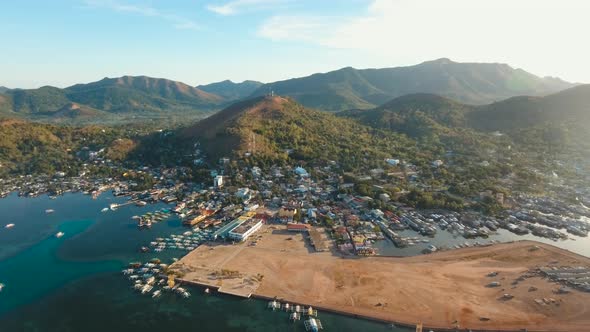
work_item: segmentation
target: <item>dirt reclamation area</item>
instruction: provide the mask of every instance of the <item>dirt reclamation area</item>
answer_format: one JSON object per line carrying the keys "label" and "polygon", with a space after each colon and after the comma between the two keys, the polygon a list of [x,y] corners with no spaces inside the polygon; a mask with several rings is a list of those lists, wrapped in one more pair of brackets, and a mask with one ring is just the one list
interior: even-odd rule
{"label": "dirt reclamation area", "polygon": [[[485,247],[467,248],[405,258],[379,257],[343,257],[331,252],[315,253],[301,234],[288,233],[279,226],[265,226],[258,234],[257,246],[250,246],[250,241],[236,245],[202,245],[172,266],[184,274],[184,280],[225,287],[236,293],[250,293],[352,314],[406,324],[422,323],[428,327],[472,329],[513,330],[590,331],[590,293],[573,290],[567,294],[558,294],[559,285],[539,276],[533,275],[513,283],[533,268],[548,266],[590,266],[590,259],[550,245],[528,241],[500,244]],[[223,269],[229,277],[219,277]],[[498,287],[488,287],[493,282],[499,283]],[[503,294],[510,294],[513,298],[505,299]],[[497,272],[496,277],[487,276],[492,272]]]}

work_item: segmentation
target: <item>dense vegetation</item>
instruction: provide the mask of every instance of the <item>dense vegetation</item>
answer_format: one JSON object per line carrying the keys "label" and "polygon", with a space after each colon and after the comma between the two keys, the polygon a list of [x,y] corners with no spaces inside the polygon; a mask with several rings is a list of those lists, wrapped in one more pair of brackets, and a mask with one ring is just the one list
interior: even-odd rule
{"label": "dense vegetation", "polygon": [[133,130],[93,126],[80,128],[33,123],[20,120],[0,119],[0,173],[4,176],[8,174],[32,174],[39,173],[52,175],[59,170],[69,175],[77,175],[81,165],[85,158],[79,155],[83,147],[96,151],[105,148],[105,158],[122,160],[130,149],[129,137],[140,133]]}

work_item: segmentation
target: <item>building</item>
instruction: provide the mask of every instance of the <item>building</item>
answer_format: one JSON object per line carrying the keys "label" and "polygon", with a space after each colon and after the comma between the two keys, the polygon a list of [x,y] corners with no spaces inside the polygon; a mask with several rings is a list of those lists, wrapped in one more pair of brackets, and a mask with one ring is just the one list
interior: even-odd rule
{"label": "building", "polygon": [[223,176],[219,175],[214,178],[214,187],[219,188],[223,187]]}
{"label": "building", "polygon": [[308,173],[304,168],[300,167],[296,167],[298,168],[295,168],[295,173],[300,176],[302,177],[306,177],[310,175]]}
{"label": "building", "polygon": [[261,228],[263,223],[261,219],[250,219],[228,232],[228,237],[233,240],[240,241],[244,241],[253,234]]}
{"label": "building", "polygon": [[311,244],[317,252],[321,252],[330,250],[328,244],[324,240],[322,234],[317,230],[313,228],[309,228],[308,232],[309,236],[309,239]]}
{"label": "building", "polygon": [[392,199],[391,198],[388,193],[381,193],[383,194],[379,194],[379,199],[383,202],[388,202]]}
{"label": "building", "polygon": [[297,214],[297,210],[296,208],[286,207],[281,207],[278,212],[278,218],[283,219],[289,221],[293,220],[294,216]]}
{"label": "building", "polygon": [[185,225],[190,226],[194,226],[205,220],[207,218],[213,215],[218,211],[216,210],[215,210],[204,209],[200,210],[198,215],[191,219],[187,219],[182,223]]}
{"label": "building", "polygon": [[400,163],[399,159],[385,159],[385,160],[388,164],[392,166],[396,166]]}
{"label": "building", "polygon": [[262,172],[262,171],[259,167],[255,166],[253,168],[252,166],[251,172],[253,177],[257,178],[261,176]]}
{"label": "building", "polygon": [[291,223],[287,223],[287,229],[288,231],[299,232],[306,232],[310,229],[310,225],[306,224],[294,223],[289,222]]}
{"label": "building", "polygon": [[503,193],[499,193],[498,191],[495,196],[496,200],[500,205],[504,205],[505,197]]}
{"label": "building", "polygon": [[445,163],[441,160],[436,160],[432,162],[432,166],[435,167],[439,167],[443,165]]}
{"label": "building", "polygon": [[244,200],[245,201],[249,200],[251,197],[251,190],[248,188],[241,188],[236,191],[235,196]]}

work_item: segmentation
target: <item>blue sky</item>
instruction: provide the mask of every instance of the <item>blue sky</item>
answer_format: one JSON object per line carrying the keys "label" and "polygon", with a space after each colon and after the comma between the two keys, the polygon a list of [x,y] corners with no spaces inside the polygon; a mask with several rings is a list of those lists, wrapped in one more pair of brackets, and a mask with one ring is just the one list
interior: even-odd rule
{"label": "blue sky", "polygon": [[268,82],[351,66],[358,68],[403,66],[442,57],[459,61],[508,63],[540,75],[558,76],[571,81],[590,82],[589,49],[585,42],[590,26],[585,16],[590,6],[583,0],[324,0],[42,0],[4,1],[0,15],[0,26],[3,32],[3,45],[0,55],[0,84],[9,87],[33,88],[45,85],[63,86],[125,75],[144,75],[173,79],[194,85],[229,79],[236,81],[250,79]]}

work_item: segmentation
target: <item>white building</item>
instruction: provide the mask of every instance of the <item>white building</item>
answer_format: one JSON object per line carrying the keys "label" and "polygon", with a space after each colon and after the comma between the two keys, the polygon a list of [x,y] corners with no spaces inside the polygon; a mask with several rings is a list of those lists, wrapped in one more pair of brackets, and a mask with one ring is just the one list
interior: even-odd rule
{"label": "white building", "polygon": [[388,164],[392,166],[396,166],[400,163],[399,159],[385,159],[385,160]]}
{"label": "white building", "polygon": [[251,219],[230,231],[228,234],[228,237],[233,240],[240,241],[244,241],[262,227],[262,219]]}
{"label": "white building", "polygon": [[223,176],[222,176],[219,175],[214,178],[214,185],[216,188],[220,188],[223,187]]}
{"label": "white building", "polygon": [[443,165],[444,164],[442,160],[436,160],[432,162],[433,167],[439,167]]}

